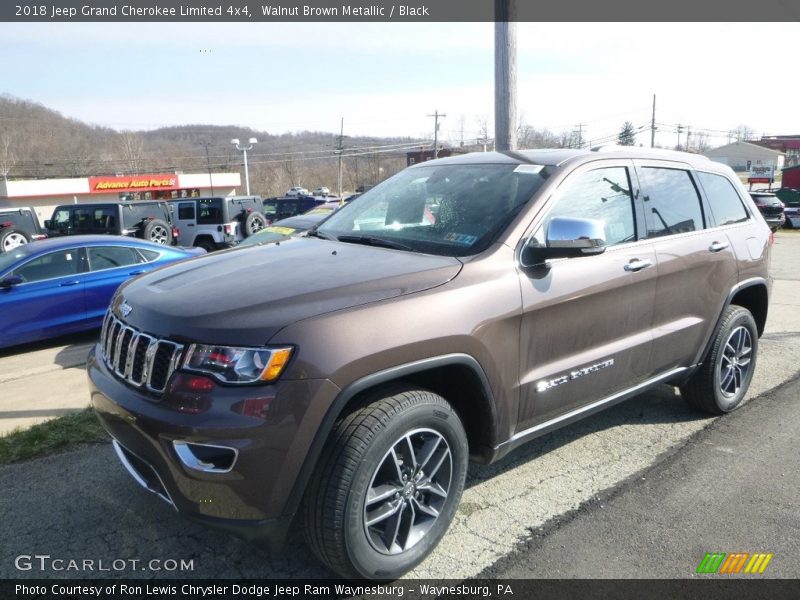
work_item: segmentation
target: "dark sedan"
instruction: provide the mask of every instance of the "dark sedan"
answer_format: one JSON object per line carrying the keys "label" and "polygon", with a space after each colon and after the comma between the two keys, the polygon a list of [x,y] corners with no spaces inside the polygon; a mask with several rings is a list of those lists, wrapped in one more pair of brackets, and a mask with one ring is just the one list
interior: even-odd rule
{"label": "dark sedan", "polygon": [[0,255],[0,348],[100,327],[111,297],[119,285],[129,278],[152,270],[163,265],[204,253],[200,248],[176,248],[120,236],[97,235],[93,236],[74,236],[44,240],[18,247]]}

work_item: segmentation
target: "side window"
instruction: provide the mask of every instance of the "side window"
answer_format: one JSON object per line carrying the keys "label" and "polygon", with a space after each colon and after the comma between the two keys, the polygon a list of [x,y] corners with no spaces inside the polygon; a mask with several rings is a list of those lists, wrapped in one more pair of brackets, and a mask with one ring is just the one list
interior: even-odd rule
{"label": "side window", "polygon": [[638,170],[643,194],[643,201],[648,237],[657,237],[700,230],[704,228],[703,215],[699,196],[688,171],[669,168],[643,167]]}
{"label": "side window", "polygon": [[77,231],[89,231],[92,229],[93,215],[91,209],[81,208],[79,209],[75,209],[72,216],[73,226]]}
{"label": "side window", "polygon": [[54,212],[51,224],[54,228],[59,229],[68,229],[70,226],[70,213],[69,209],[60,209]]}
{"label": "side window", "polygon": [[116,226],[115,210],[110,207],[105,207],[103,208],[98,208],[93,211],[93,228],[106,231],[112,231]]}
{"label": "side window", "polygon": [[141,259],[134,249],[126,247],[116,246],[111,246],[107,247],[91,247],[87,248],[87,254],[91,271],[97,271],[133,265],[141,262]]}
{"label": "side window", "polygon": [[222,222],[222,200],[217,198],[213,199],[199,201],[198,208],[197,223],[204,224],[218,224]]}
{"label": "side window", "polygon": [[144,262],[151,262],[157,259],[162,254],[156,251],[145,249],[139,249],[139,253],[144,257]]}
{"label": "side window", "polygon": [[710,173],[698,172],[697,176],[706,194],[716,225],[721,226],[745,221],[748,219],[748,215],[737,192],[728,179],[723,176]]}
{"label": "side window", "polygon": [[181,220],[194,220],[195,216],[195,206],[193,202],[191,203],[180,203],[178,210],[178,218]]}
{"label": "side window", "polygon": [[574,179],[567,180],[555,204],[546,218],[542,228],[535,235],[536,239],[543,244],[545,240],[546,231],[552,217],[568,217],[592,219],[604,222],[605,240],[608,246],[636,240],[636,232],[632,193],[628,170],[624,167],[609,167],[590,171],[579,175]]}
{"label": "side window", "polygon": [[21,276],[24,282],[34,282],[77,274],[79,269],[78,262],[79,258],[77,249],[69,249],[50,253],[32,260],[16,270],[13,274]]}

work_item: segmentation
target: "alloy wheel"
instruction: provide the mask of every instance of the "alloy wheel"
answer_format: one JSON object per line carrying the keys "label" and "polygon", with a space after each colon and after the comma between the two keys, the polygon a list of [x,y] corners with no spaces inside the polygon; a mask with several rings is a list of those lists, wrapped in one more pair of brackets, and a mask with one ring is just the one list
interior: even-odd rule
{"label": "alloy wheel", "polygon": [[366,498],[363,513],[363,523],[368,540],[374,549],[384,554],[399,554],[415,546],[430,530],[438,518],[448,496],[453,472],[453,457],[446,440],[440,433],[431,429],[418,429],[407,433],[393,444],[380,462],[372,477]]}
{"label": "alloy wheel", "polygon": [[729,398],[737,395],[746,379],[750,369],[753,345],[750,331],[745,326],[739,326],[732,331],[725,343],[721,356],[718,381],[719,381],[720,390],[724,396]]}

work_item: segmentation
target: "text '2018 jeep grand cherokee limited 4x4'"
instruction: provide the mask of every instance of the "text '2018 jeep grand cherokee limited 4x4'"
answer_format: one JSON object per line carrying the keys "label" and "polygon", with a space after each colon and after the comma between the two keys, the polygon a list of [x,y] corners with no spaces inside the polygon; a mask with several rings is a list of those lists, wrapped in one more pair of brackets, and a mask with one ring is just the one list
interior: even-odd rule
{"label": "text '2018 jeep grand cherokee limited 4x4'", "polygon": [[[468,460],[494,462],[520,444],[660,384],[678,385],[687,400],[712,414],[726,413],[741,403],[751,379],[768,306],[769,229],[729,167],[689,154],[617,148],[472,154],[411,166],[336,212],[306,238],[225,253],[166,268],[125,285],[112,301],[101,337],[88,362],[93,406],[113,439],[118,456],[136,480],[187,515],[277,543],[295,515],[302,516],[308,544],[324,563],[345,577],[395,578],[422,562],[446,532],[462,495]],[[227,281],[245,279],[249,285],[232,288]]]}

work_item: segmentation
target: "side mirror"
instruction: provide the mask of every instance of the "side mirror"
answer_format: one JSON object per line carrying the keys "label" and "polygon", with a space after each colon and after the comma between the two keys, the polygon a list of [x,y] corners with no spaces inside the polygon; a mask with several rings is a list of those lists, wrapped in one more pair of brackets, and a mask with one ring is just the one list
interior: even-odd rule
{"label": "side mirror", "polygon": [[0,288],[7,289],[20,284],[24,281],[22,277],[18,275],[10,275],[0,280]]}
{"label": "side mirror", "polygon": [[591,219],[564,217],[555,217],[548,223],[545,246],[539,245],[535,238],[531,239],[522,254],[522,265],[527,267],[532,266],[542,265],[549,259],[575,257],[602,253],[606,250],[605,238],[605,225],[603,221]]}
{"label": "side mirror", "polygon": [[44,221],[44,225],[46,229],[52,229],[52,221],[49,219],[48,219]]}

